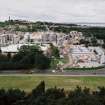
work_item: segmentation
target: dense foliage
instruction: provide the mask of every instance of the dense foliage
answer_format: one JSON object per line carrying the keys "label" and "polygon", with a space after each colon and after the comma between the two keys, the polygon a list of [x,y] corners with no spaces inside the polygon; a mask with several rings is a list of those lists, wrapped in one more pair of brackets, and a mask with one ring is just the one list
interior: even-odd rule
{"label": "dense foliage", "polygon": [[66,91],[63,89],[58,88],[54,87],[56,88],[51,88],[45,89],[45,84],[43,80],[36,88],[31,91],[33,92],[27,93],[18,89],[10,89],[8,90],[0,89],[0,105],[105,105],[105,87],[99,87],[97,91],[91,91],[90,93],[90,89],[85,87],[83,90],[81,87],[78,87],[71,91]]}
{"label": "dense foliage", "polygon": [[[15,27],[15,31],[27,31],[25,32],[29,31],[27,32],[43,31],[47,31],[46,25],[51,29],[49,30],[57,31],[55,32],[60,32],[69,33],[69,32],[74,30],[75,31],[79,31],[84,32],[82,33],[86,36],[93,36],[99,39],[104,39],[105,42],[105,27],[93,27],[79,26],[75,24],[64,24],[58,23],[42,22],[38,21],[40,22],[30,22],[15,20],[9,20],[11,21],[0,22],[0,27],[6,27],[10,25]],[[27,27],[24,27],[25,26]]]}
{"label": "dense foliage", "polygon": [[11,55],[9,52],[7,55],[4,55],[0,54],[0,68],[1,70],[10,69],[8,70],[15,69],[26,69],[33,68],[42,69],[46,69],[50,67],[50,59],[46,56],[45,56],[38,46],[22,46],[19,50],[19,51],[16,55],[12,56]]}
{"label": "dense foliage", "polygon": [[60,56],[59,50],[58,47],[57,47],[52,44],[50,44],[51,56],[54,58],[59,58]]}

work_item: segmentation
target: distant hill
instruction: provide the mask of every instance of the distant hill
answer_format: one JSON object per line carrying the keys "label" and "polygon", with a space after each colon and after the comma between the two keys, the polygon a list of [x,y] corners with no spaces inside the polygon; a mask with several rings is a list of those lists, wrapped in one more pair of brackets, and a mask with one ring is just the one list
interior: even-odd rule
{"label": "distant hill", "polygon": [[74,24],[60,23],[46,22],[42,22],[40,21],[34,22],[23,20],[8,20],[10,21],[0,22],[0,27],[6,29],[6,30],[10,30],[10,29],[14,31],[30,32],[45,31],[51,31],[49,30],[56,32],[62,32],[67,34],[71,32],[69,31],[79,31],[84,33],[82,34],[89,37],[93,36],[97,38],[98,39],[100,39],[104,40],[105,43],[105,27],[91,26],[83,24],[82,25],[80,24],[77,25],[76,23]]}

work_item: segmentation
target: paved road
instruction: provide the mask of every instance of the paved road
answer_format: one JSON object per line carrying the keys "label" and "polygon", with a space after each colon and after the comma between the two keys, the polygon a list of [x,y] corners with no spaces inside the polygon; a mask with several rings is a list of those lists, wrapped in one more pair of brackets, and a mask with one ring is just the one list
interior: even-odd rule
{"label": "paved road", "polygon": [[89,72],[89,70],[85,71],[74,71],[64,72],[60,72],[52,73],[51,71],[47,70],[44,72],[39,72],[41,73],[36,72],[31,74],[32,73],[28,74],[30,73],[23,73],[25,72],[21,73],[20,71],[6,71],[0,72],[0,76],[105,76],[105,68],[98,70],[92,70],[94,71],[90,70]]}
{"label": "paved road", "polygon": [[12,76],[16,77],[27,76],[45,76],[45,77],[50,76],[54,76],[65,77],[63,76],[70,77],[105,77],[105,75],[68,75],[62,74],[64,75],[60,74],[0,74],[0,76]]}
{"label": "paved road", "polygon": [[88,73],[39,73],[29,74],[15,73],[1,73],[0,76],[65,76],[78,77],[83,76],[84,77],[88,76],[92,76],[105,77],[105,74],[94,74],[90,73],[92,74]]}

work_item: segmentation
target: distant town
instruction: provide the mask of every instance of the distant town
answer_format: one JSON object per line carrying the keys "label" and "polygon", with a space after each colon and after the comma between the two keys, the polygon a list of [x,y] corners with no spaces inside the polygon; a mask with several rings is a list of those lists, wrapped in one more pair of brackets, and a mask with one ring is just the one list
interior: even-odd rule
{"label": "distant town", "polygon": [[[25,45],[25,46],[29,46],[38,45],[41,49],[42,50],[44,55],[49,57],[51,45],[55,46],[59,51],[59,59],[63,59],[61,60],[59,60],[56,64],[56,68],[60,69],[71,68],[88,68],[103,67],[105,64],[105,40],[103,37],[105,37],[105,29],[102,27],[96,27],[82,26],[74,24],[69,24],[65,25],[65,24],[50,23],[44,22],[40,22],[32,23],[27,21],[13,20],[9,20],[5,22],[0,22],[0,46],[1,54],[6,55],[10,54],[13,56],[18,53],[20,48]],[[50,58],[53,58],[53,56],[50,56]]]}

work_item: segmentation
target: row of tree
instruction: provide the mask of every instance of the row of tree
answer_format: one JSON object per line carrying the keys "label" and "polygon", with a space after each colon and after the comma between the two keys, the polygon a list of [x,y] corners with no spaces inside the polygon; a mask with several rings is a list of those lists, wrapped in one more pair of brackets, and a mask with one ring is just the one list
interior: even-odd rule
{"label": "row of tree", "polygon": [[16,52],[16,54],[12,56],[12,54],[11,53],[7,53],[7,55],[5,55],[1,53],[0,54],[0,70],[12,70],[25,69],[29,69],[34,68],[42,70],[43,69],[48,69],[53,66],[52,65],[53,60],[59,58],[59,51],[57,47],[56,47],[52,44],[51,43],[49,50],[45,52],[47,53],[45,55],[44,53],[38,45],[35,45],[31,46],[27,45],[21,46],[21,47],[18,52],[17,54]]}
{"label": "row of tree", "polygon": [[88,88],[86,88],[82,89],[81,87],[77,87],[77,88],[71,91],[65,91],[64,89],[58,88],[54,87],[56,88],[51,88],[45,89],[45,84],[43,80],[36,88],[31,91],[33,92],[27,93],[18,89],[11,89],[7,90],[1,89],[0,92],[0,105],[105,105],[105,87],[99,87],[97,91],[91,91],[90,93],[90,89]]}
{"label": "row of tree", "polygon": [[49,58],[45,55],[43,53],[38,46],[22,46],[19,50],[19,52],[13,56],[12,57],[11,53],[9,53],[6,55],[0,54],[0,69],[2,70],[9,69],[7,70],[25,69],[33,68],[40,69],[46,69],[50,67],[50,62],[51,62],[50,58]]}

